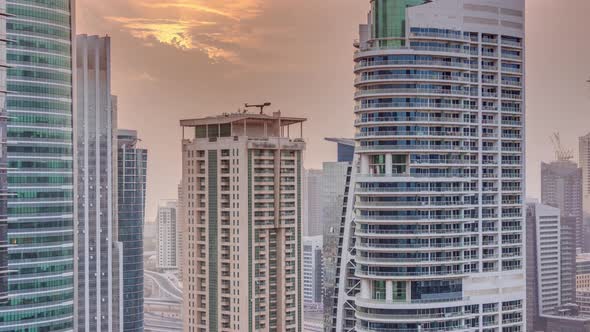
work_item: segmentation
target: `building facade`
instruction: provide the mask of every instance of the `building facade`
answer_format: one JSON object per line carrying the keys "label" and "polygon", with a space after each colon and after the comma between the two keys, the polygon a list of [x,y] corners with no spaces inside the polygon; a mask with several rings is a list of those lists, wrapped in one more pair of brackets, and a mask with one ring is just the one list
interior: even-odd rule
{"label": "building facade", "polygon": [[[8,240],[8,182],[7,173],[8,169],[7,150],[7,131],[8,115],[6,111],[7,79],[7,64],[6,60],[7,48],[7,38],[0,42],[0,55],[3,59],[0,63],[0,94],[0,188],[0,305],[4,305],[8,303],[8,273],[9,269],[8,264],[9,259],[8,252],[9,245]],[[6,6],[6,1],[2,0],[0,3],[0,35],[6,35],[6,19],[7,15]]]}
{"label": "building facade", "polygon": [[325,138],[326,141],[332,142],[337,144],[337,162],[343,162],[350,163],[353,161],[355,149],[355,143],[354,139],[344,138]]}
{"label": "building facade", "polygon": [[582,289],[578,290],[577,295],[577,303],[579,306],[580,310],[580,314],[588,316],[590,316],[590,288],[586,289]]}
{"label": "building facade", "polygon": [[73,329],[74,315],[74,214],[72,108],[73,85],[72,74],[72,44],[74,17],[74,1],[62,0],[47,2],[12,1],[6,1],[6,28],[5,38],[9,40],[6,59],[8,63],[6,108],[9,116],[7,135],[8,189],[11,194],[8,204],[8,240],[11,246],[8,250],[10,270],[15,271],[8,276],[9,303],[0,306],[0,331],[65,331]]}
{"label": "building facade", "polygon": [[343,229],[335,331],[459,331],[472,330],[513,332],[525,330],[524,209],[524,57],[524,0],[432,0],[373,0],[368,24],[362,25],[355,55],[356,145],[348,213]]}
{"label": "building facade", "polygon": [[564,218],[574,218],[576,227],[575,234],[575,246],[580,249],[584,248],[583,209],[583,173],[582,168],[578,168],[577,164],[566,160],[562,160],[549,163],[541,163],[541,203],[558,208],[559,208]]}
{"label": "building facade", "polygon": [[118,241],[122,244],[123,272],[123,290],[122,331],[127,332],[142,332],[144,328],[144,280],[143,239],[145,219],[145,209],[147,174],[147,163],[148,153],[147,149],[138,147],[137,131],[120,129],[117,131],[118,155],[117,160],[118,164],[117,175],[118,188],[117,205],[118,221]]}
{"label": "building facade", "polygon": [[340,221],[341,208],[347,172],[350,162],[323,162],[322,169],[314,170],[306,170],[306,186],[305,190],[306,194],[306,198],[304,232],[305,236],[313,237],[318,236],[323,236],[329,231],[328,228],[337,225]]}
{"label": "building facade", "polygon": [[158,207],[157,232],[157,268],[163,270],[174,270],[178,269],[177,254],[177,250],[178,246],[177,242],[178,238],[177,211],[177,200],[169,200],[167,201],[162,201]]}
{"label": "building facade", "polygon": [[590,133],[586,135],[579,138],[579,164],[582,169],[583,175],[583,199],[584,211],[590,213]]}
{"label": "building facade", "polygon": [[317,236],[323,234],[322,219],[323,210],[322,207],[322,185],[323,171],[321,170],[311,169],[305,171],[305,197],[306,203],[304,208],[305,212],[304,229],[304,236]]}
{"label": "building facade", "polygon": [[323,236],[319,235],[320,236],[306,237],[303,238],[303,295],[304,305],[312,310],[315,310],[322,307],[323,297],[323,243]]}
{"label": "building facade", "polygon": [[77,331],[119,331],[121,303],[120,268],[122,257],[121,247],[118,238],[116,201],[117,179],[116,111],[115,100],[111,94],[110,37],[79,35],[76,40],[77,52],[77,101],[75,129],[76,161],[77,224],[76,279]]}
{"label": "building facade", "polygon": [[540,323],[539,317],[557,314],[557,310],[562,303],[562,283],[560,270],[561,266],[561,231],[560,210],[546,205],[538,204],[528,204],[527,209],[527,288],[527,310],[531,316],[526,317],[529,325],[528,331],[537,331],[544,328]]}
{"label": "building facade", "polygon": [[178,269],[180,272],[179,277],[181,281],[184,274],[185,263],[184,248],[184,243],[187,232],[185,215],[183,210],[184,206],[183,198],[184,196],[182,190],[182,184],[178,184],[178,201],[176,213],[177,229],[178,227],[177,238],[177,252],[176,250]]}
{"label": "building facade", "polygon": [[274,331],[301,332],[303,325],[303,300],[302,230],[303,154],[305,143],[301,138],[289,138],[289,127],[300,126],[302,133],[305,119],[282,116],[279,111],[271,115],[239,113],[207,118],[181,121],[184,136],[188,132],[191,136],[183,141],[183,188],[188,230],[185,251],[187,257],[184,281],[184,330],[189,332],[220,331]]}

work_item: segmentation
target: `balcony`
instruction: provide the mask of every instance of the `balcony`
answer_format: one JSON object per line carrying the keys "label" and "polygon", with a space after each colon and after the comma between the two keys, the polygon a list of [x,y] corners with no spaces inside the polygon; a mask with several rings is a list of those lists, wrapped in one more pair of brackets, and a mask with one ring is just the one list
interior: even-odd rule
{"label": "balcony", "polygon": [[355,93],[355,97],[361,97],[377,95],[409,95],[418,94],[447,95],[468,96],[472,95],[469,90],[457,90],[435,89],[403,89],[380,89],[360,90]]}
{"label": "balcony", "polygon": [[358,133],[354,137],[358,139],[363,138],[386,137],[388,136],[393,137],[440,137],[475,138],[477,137],[475,133],[471,133],[446,131],[432,131],[428,132],[418,131],[371,131]]}
{"label": "balcony", "polygon": [[355,125],[359,126],[358,125],[374,123],[384,123],[391,122],[395,123],[400,122],[431,122],[455,124],[475,124],[477,120],[472,120],[459,117],[373,117],[371,118],[363,118],[355,120]]}
{"label": "balcony", "polygon": [[365,76],[359,77],[355,79],[355,84],[375,82],[376,81],[426,81],[459,82],[468,83],[472,81],[469,77],[459,76],[428,75],[426,74],[387,74],[385,75],[375,75]]}
{"label": "balcony", "polygon": [[476,147],[472,147],[453,145],[374,145],[370,146],[360,146],[355,149],[362,151],[384,151],[388,150],[399,151],[430,151],[428,150],[437,151],[456,151],[471,152],[475,152],[479,149]]}
{"label": "balcony", "polygon": [[421,60],[409,60],[405,61],[401,60],[385,60],[383,61],[361,61],[355,65],[355,70],[359,70],[376,67],[385,67],[389,66],[402,67],[427,67],[448,68],[467,69],[471,68],[469,63],[456,62],[442,61],[431,60],[433,61]]}

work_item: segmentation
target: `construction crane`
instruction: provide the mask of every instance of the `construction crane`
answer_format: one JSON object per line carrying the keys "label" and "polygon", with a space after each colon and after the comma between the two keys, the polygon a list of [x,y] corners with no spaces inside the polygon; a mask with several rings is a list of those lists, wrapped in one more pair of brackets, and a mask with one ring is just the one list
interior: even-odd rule
{"label": "construction crane", "polygon": [[555,150],[555,154],[558,161],[569,161],[573,159],[574,157],[573,150],[571,149],[565,148],[562,144],[560,136],[561,135],[557,132],[550,137],[552,143],[553,143]]}
{"label": "construction crane", "polygon": [[266,102],[262,104],[250,104],[246,103],[245,106],[245,108],[259,108],[260,110],[260,114],[263,115],[264,113],[264,108],[267,107],[271,106],[271,104],[270,102]]}

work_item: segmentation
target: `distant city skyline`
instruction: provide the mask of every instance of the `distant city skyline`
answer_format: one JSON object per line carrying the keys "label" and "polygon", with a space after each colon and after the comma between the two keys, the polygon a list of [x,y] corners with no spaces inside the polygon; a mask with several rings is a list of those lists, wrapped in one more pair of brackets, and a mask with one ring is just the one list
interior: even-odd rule
{"label": "distant city skyline", "polygon": [[[246,102],[271,101],[274,108],[310,119],[304,135],[308,143],[306,168],[320,168],[323,161],[336,158],[331,144],[322,140],[325,136],[348,137],[353,136],[352,43],[358,33],[357,23],[364,20],[369,1],[338,0],[290,2],[265,0],[220,0],[213,3],[199,0],[185,1],[106,1],[79,0],[77,33],[108,34],[113,38],[113,92],[119,96],[120,126],[134,127],[142,134],[143,145],[151,150],[150,173],[159,175],[150,178],[148,185],[147,222],[155,221],[158,200],[176,197],[176,185],[181,177],[178,120],[236,110]],[[583,0],[528,0],[527,5],[527,71],[528,147],[527,196],[540,197],[540,162],[555,159],[548,137],[555,131],[560,131],[565,145],[577,151],[578,138],[590,132],[588,121],[579,121],[590,111],[590,86],[585,82],[590,76],[590,44],[583,42],[590,23],[584,16],[590,11],[590,2]],[[183,47],[183,36],[191,36],[191,47]],[[169,59],[163,67],[161,59]],[[328,17],[327,12],[338,13]],[[240,11],[248,14],[240,17]]]}

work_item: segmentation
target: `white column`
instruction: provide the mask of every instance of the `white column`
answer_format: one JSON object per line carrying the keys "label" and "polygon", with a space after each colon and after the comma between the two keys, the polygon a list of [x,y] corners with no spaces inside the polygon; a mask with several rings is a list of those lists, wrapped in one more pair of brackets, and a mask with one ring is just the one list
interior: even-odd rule
{"label": "white column", "polygon": [[392,281],[386,281],[386,301],[392,301],[393,299],[393,286]]}
{"label": "white column", "polygon": [[360,174],[369,174],[369,159],[368,155],[364,155],[364,154],[360,156],[360,165],[361,167]]}
{"label": "white column", "polygon": [[393,173],[392,160],[392,155],[390,154],[386,154],[385,157],[385,171],[387,175],[391,175]]}

